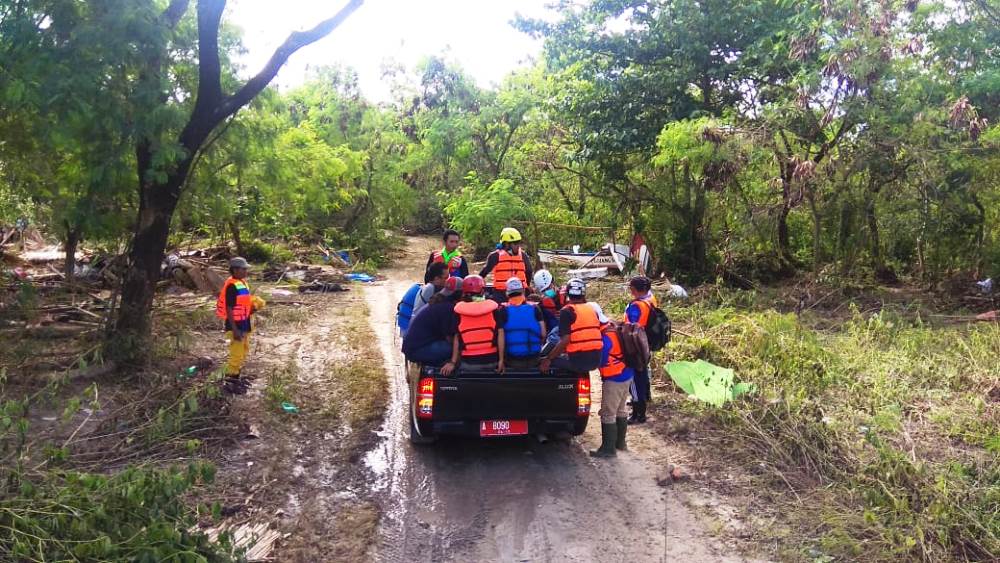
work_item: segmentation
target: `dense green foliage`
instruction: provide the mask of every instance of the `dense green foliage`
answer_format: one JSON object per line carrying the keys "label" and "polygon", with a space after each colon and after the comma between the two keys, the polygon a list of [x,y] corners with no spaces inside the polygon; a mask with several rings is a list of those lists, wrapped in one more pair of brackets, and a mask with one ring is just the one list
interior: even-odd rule
{"label": "dense green foliage", "polygon": [[[847,1],[803,2],[761,1],[622,0],[560,4],[556,21],[518,21],[519,28],[546,39],[542,62],[513,74],[496,89],[484,89],[448,60],[431,56],[413,72],[389,67],[392,103],[375,104],[362,97],[354,70],[319,68],[307,84],[284,93],[269,92],[231,122],[199,157],[175,222],[178,229],[241,239],[298,237],[377,251],[385,228],[404,226],[433,231],[449,223],[466,230],[473,245],[488,249],[501,223],[512,220],[607,227],[606,233],[544,227],[529,238],[538,244],[601,243],[613,232],[620,239],[640,231],[653,245],[661,268],[680,278],[702,279],[723,275],[764,278],[810,269],[891,280],[900,274],[933,281],[957,272],[991,275],[1000,254],[997,180],[1000,169],[998,9],[990,2]],[[15,3],[2,15],[5,45],[0,85],[4,144],[0,145],[0,211],[8,218],[29,209],[64,236],[112,239],[127,231],[135,196],[126,188],[135,165],[125,142],[142,125],[131,117],[149,112],[144,120],[177,120],[177,114],[142,107],[143,97],[130,97],[136,77],[110,70],[133,55],[137,21],[149,19],[143,9],[76,6],[71,12],[54,12],[50,29],[24,20]],[[178,55],[172,62],[181,92],[193,92],[195,61]],[[229,30],[222,46],[224,54],[238,49],[238,32]],[[126,213],[80,213],[103,206],[121,207]],[[193,41],[192,21],[184,20],[179,35]]]}
{"label": "dense green foliage", "polygon": [[986,361],[1000,353],[1000,333],[996,326],[933,328],[890,304],[884,312],[865,318],[855,309],[838,332],[818,328],[829,321],[824,314],[777,314],[768,295],[732,295],[724,292],[691,308],[674,308],[676,320],[699,333],[670,344],[671,359],[703,359],[736,368],[741,379],[756,384],[759,393],[728,409],[713,409],[682,401],[674,408],[712,422],[727,451],[739,454],[738,462],[751,470],[754,485],[791,493],[777,499],[784,524],[761,532],[766,537],[790,536],[785,555],[792,557],[804,545],[812,547],[814,560],[847,560],[892,561],[989,560],[1000,552],[1000,421],[989,391],[1000,376],[996,362]]}

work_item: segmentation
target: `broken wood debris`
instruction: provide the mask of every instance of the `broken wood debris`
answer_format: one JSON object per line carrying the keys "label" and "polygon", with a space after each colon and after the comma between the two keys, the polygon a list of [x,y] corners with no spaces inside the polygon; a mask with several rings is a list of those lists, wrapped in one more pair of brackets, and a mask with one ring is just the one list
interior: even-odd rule
{"label": "broken wood debris", "polygon": [[208,529],[206,534],[210,541],[216,542],[222,533],[227,533],[231,535],[233,547],[238,550],[245,549],[245,559],[248,563],[268,561],[277,541],[282,538],[282,534],[270,524],[266,522],[248,522],[241,525],[225,524]]}

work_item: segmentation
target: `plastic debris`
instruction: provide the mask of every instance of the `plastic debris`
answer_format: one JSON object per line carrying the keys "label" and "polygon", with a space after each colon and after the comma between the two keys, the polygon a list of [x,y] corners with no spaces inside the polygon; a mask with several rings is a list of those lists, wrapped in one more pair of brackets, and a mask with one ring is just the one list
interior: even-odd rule
{"label": "plastic debris", "polygon": [[980,289],[983,294],[987,294],[992,293],[993,289],[993,282],[992,278],[988,278],[981,281],[976,282],[976,284]]}
{"label": "plastic debris", "polygon": [[686,290],[681,286],[676,284],[672,284],[668,294],[669,297],[680,299],[687,299],[689,296]]}
{"label": "plastic debris", "polygon": [[702,360],[694,362],[681,361],[669,362],[664,368],[675,383],[689,395],[697,399],[719,407],[743,394],[753,391],[755,387],[748,383],[742,383],[734,384],[734,373],[732,369],[719,367]]}
{"label": "plastic debris", "polygon": [[181,371],[178,375],[178,379],[185,379],[194,376],[198,370],[197,366],[192,365],[188,367]]}
{"label": "plastic debris", "polygon": [[299,412],[299,408],[293,404],[289,402],[281,402],[281,407],[284,412],[294,414]]}
{"label": "plastic debris", "polygon": [[376,278],[370,275],[362,273],[350,273],[345,276],[348,280],[366,283],[373,282]]}
{"label": "plastic debris", "polygon": [[599,268],[587,268],[568,270],[566,275],[573,277],[577,277],[583,279],[595,279],[607,277],[609,274],[608,268],[604,267]]}
{"label": "plastic debris", "polygon": [[294,295],[294,292],[284,289],[272,289],[268,292],[273,296],[283,296],[285,297]]}

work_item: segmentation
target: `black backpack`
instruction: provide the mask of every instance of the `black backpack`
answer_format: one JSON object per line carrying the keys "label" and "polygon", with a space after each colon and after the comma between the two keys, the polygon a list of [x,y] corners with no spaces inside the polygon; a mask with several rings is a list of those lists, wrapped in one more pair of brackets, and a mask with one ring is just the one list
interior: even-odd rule
{"label": "black backpack", "polygon": [[658,351],[665,347],[670,340],[671,330],[671,322],[669,318],[662,309],[655,307],[650,307],[650,314],[648,323],[645,330],[649,348],[652,351]]}

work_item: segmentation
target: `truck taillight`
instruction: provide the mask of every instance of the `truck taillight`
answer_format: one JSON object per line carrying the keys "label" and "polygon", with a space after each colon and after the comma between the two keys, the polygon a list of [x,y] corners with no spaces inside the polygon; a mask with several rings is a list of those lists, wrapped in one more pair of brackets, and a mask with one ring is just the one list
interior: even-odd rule
{"label": "truck taillight", "polygon": [[418,387],[416,417],[423,419],[432,419],[434,399],[434,378],[423,378],[419,380]]}
{"label": "truck taillight", "polygon": [[579,378],[577,384],[577,390],[578,394],[577,403],[577,416],[589,416],[591,405],[591,390],[589,377],[586,378]]}

